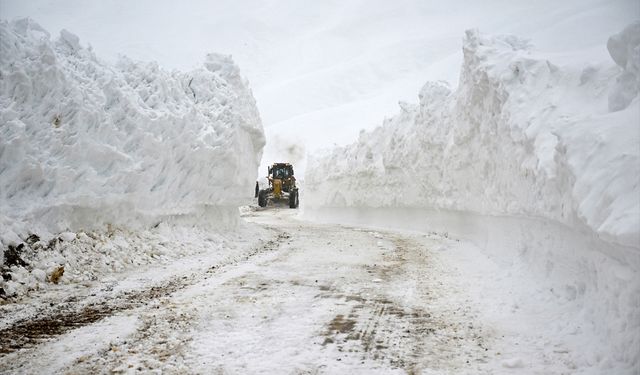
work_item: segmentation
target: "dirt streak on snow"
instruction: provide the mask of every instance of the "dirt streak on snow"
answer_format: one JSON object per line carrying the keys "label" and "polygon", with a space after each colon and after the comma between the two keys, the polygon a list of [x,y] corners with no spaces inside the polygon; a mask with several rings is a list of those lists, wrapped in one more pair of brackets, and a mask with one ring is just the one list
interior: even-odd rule
{"label": "dirt streak on snow", "polygon": [[[216,273],[222,268],[274,249],[278,244],[277,238],[278,230],[250,230],[246,229],[240,233],[253,238],[224,244],[223,248],[206,251],[201,250],[194,255],[178,258],[171,263],[161,262],[131,271],[103,277],[89,285],[62,284],[57,290],[45,289],[7,302],[1,307],[0,334],[3,338],[0,344],[0,353],[3,359],[0,363],[0,372],[17,370],[37,373],[52,370],[48,361],[33,360],[42,350],[39,344],[46,342],[55,347],[55,341],[65,342],[70,337],[75,337],[78,329],[92,331],[92,327],[105,327],[104,319],[118,321],[132,315],[136,322],[140,310],[146,308],[158,308],[158,301],[175,292]],[[83,352],[65,349],[65,356],[82,359]],[[105,340],[111,340],[113,335],[106,335]],[[65,366],[72,362],[67,359]]]}

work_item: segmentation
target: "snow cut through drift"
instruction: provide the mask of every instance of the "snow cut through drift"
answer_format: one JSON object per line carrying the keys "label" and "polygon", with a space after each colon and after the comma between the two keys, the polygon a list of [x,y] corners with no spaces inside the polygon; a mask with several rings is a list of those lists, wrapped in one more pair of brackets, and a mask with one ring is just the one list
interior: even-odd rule
{"label": "snow cut through drift", "polygon": [[132,229],[148,227],[169,216],[222,216],[219,211],[234,211],[250,197],[265,140],[259,114],[250,88],[229,56],[208,54],[203,67],[189,72],[165,71],[155,63],[134,62],[123,56],[114,67],[98,59],[90,47],[83,47],[76,36],[64,29],[56,40],[51,40],[48,32],[29,18],[0,24],[0,239],[3,246],[21,243],[31,231],[46,240],[58,232],[96,229],[111,224]]}

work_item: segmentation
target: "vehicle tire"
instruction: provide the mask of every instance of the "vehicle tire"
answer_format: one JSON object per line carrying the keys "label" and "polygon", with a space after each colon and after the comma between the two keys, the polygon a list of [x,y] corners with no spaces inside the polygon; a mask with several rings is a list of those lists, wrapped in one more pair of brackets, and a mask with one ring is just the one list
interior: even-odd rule
{"label": "vehicle tire", "polygon": [[297,208],[299,204],[299,200],[298,191],[297,189],[293,190],[292,190],[289,195],[289,207],[293,209]]}
{"label": "vehicle tire", "polygon": [[267,203],[266,191],[264,190],[260,190],[258,194],[258,205],[261,207],[266,207]]}

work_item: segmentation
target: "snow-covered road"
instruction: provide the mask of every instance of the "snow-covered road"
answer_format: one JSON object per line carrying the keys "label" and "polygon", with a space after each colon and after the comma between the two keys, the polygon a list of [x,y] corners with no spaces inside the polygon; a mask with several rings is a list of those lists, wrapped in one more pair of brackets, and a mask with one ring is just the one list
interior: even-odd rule
{"label": "snow-covered road", "polygon": [[[527,341],[526,315],[504,327],[496,326],[497,319],[486,319],[487,313],[468,287],[473,278],[452,265],[449,255],[466,246],[444,234],[405,233],[300,221],[293,210],[278,207],[265,210],[247,209],[243,214],[246,220],[265,228],[261,244],[237,262],[208,263],[206,258],[187,259],[164,271],[168,275],[155,279],[148,274],[158,270],[135,275],[138,281],[147,276],[147,284],[124,279],[114,286],[104,285],[101,293],[82,297],[73,308],[45,310],[38,318],[3,328],[3,340],[13,339],[13,346],[3,345],[0,373],[132,373],[139,372],[194,373],[489,373],[519,371],[526,365],[531,372],[558,373],[569,371],[568,351],[548,338]],[[136,286],[124,291],[124,285]]]}

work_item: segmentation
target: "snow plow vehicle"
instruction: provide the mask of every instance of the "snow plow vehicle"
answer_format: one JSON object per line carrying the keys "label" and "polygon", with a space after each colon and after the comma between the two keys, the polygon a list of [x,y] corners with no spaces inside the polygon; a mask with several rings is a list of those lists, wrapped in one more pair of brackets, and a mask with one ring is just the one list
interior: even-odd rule
{"label": "snow plow vehicle", "polygon": [[293,165],[287,163],[276,163],[268,167],[268,173],[267,177],[269,185],[268,188],[260,189],[258,182],[256,182],[255,195],[258,199],[258,205],[261,207],[266,207],[269,201],[278,201],[287,200],[290,208],[297,208],[299,204],[299,194],[294,175]]}

